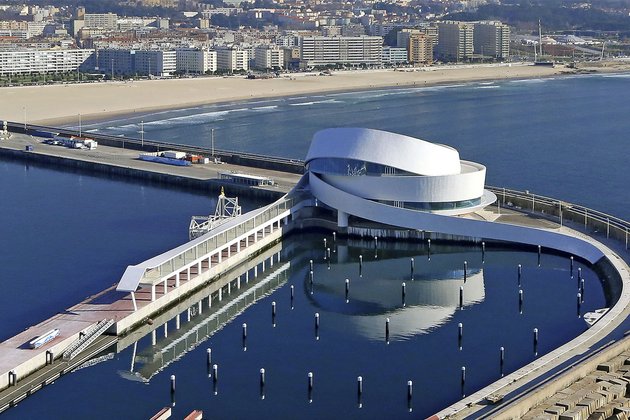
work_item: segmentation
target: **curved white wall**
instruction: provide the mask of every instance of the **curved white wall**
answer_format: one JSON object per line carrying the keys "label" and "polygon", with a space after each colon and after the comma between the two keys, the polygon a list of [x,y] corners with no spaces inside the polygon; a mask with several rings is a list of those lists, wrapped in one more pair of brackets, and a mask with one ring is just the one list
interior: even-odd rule
{"label": "curved white wall", "polygon": [[332,185],[347,192],[361,196],[365,199],[413,202],[448,202],[474,199],[482,196],[484,191],[485,169],[475,172],[455,175],[431,176],[363,176],[350,177],[339,175],[321,175],[322,179]]}
{"label": "curved white wall", "polygon": [[318,158],[332,158],[360,160],[389,166],[415,174],[433,176],[459,174],[461,170],[459,157],[459,153],[454,149],[447,146],[435,144],[411,137],[379,130],[359,128],[335,128],[318,131],[313,137],[306,159],[307,164],[312,160]]}
{"label": "curved white wall", "polygon": [[334,187],[319,179],[317,175],[309,174],[309,183],[312,194],[322,202],[340,211],[373,221],[399,227],[437,232],[449,234],[514,242],[551,248],[574,255],[579,255],[593,264],[605,255],[594,245],[579,238],[541,229],[458,217],[453,217],[425,212],[399,208],[367,200]]}
{"label": "curved white wall", "polygon": [[324,129],[314,135],[306,160],[308,171],[335,188],[364,199],[392,203],[402,207],[419,209],[433,213],[455,215],[468,213],[493,202],[495,196],[484,191],[486,168],[474,162],[460,161],[458,152],[451,147],[431,143],[410,137],[378,130],[355,128]]}

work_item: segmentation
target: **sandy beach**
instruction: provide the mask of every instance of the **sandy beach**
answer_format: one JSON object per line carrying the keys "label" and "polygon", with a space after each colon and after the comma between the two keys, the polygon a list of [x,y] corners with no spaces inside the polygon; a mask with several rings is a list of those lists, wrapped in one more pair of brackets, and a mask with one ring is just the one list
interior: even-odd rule
{"label": "sandy beach", "polygon": [[497,66],[471,66],[435,67],[424,69],[415,69],[335,72],[331,75],[321,75],[289,74],[279,78],[249,80],[242,76],[117,82],[106,82],[25,87],[14,87],[0,88],[0,120],[54,125],[77,121],[80,113],[82,120],[106,120],[119,115],[136,113],[140,115],[145,112],[166,109],[182,108],[206,104],[238,100],[311,94],[326,92],[360,90],[388,87],[421,86],[479,81],[549,77],[573,73],[562,65],[555,68],[520,64]]}

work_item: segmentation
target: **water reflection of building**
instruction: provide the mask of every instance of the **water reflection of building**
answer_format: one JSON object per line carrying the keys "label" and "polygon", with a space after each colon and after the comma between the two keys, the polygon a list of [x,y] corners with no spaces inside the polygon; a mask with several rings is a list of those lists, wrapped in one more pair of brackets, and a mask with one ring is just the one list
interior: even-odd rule
{"label": "water reflection of building", "polygon": [[[464,269],[452,270],[460,262],[455,262],[452,255],[434,255],[430,263],[422,262],[422,268],[417,270],[412,281],[409,258],[380,259],[363,263],[364,273],[377,271],[378,275],[372,274],[357,278],[357,263],[345,263],[336,265],[332,276],[325,267],[320,266],[315,269],[313,291],[310,297],[315,305],[329,317],[335,320],[326,322],[338,328],[346,328],[355,330],[361,335],[369,339],[382,340],[385,336],[384,324],[385,318],[389,318],[391,323],[390,340],[401,339],[424,333],[447,322],[459,307],[460,287],[463,287],[463,308],[482,302],[485,296],[483,269],[479,266],[470,265],[467,270],[467,278],[464,284]],[[351,279],[347,303],[345,297],[345,278]],[[402,288],[403,281],[405,285],[404,307]],[[378,268],[373,270],[372,266],[377,264]]]}
{"label": "water reflection of building", "polygon": [[133,347],[129,371],[120,371],[120,375],[131,380],[147,382],[155,375],[206,340],[254,303],[273,292],[287,281],[291,262],[280,262],[281,244],[277,244],[251,261],[226,274],[222,279],[209,285],[178,304],[152,321],[152,325],[148,325],[120,340],[117,349],[118,353],[128,346]]}

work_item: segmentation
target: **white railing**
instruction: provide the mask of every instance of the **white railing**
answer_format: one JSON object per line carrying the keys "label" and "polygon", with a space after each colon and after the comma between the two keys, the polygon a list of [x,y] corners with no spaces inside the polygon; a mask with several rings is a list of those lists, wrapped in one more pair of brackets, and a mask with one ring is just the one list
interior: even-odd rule
{"label": "white railing", "polygon": [[523,211],[543,214],[562,225],[567,221],[583,224],[584,229],[589,229],[595,233],[605,234],[607,238],[617,239],[625,244],[625,249],[629,250],[630,228],[630,222],[608,214],[583,206],[529,192],[488,186],[486,188],[496,194],[498,207],[513,208]]}

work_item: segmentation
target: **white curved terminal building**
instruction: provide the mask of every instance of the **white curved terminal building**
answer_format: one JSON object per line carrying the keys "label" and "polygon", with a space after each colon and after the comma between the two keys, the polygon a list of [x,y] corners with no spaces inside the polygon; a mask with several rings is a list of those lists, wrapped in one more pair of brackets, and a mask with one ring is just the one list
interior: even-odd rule
{"label": "white curved terminal building", "polygon": [[453,216],[472,212],[493,203],[496,199],[495,194],[484,190],[486,168],[481,164],[460,160],[459,153],[451,147],[433,143],[403,135],[373,129],[357,128],[336,128],[319,131],[314,136],[306,160],[310,186],[324,184],[315,194],[317,198],[338,210],[338,222],[340,227],[347,227],[349,213],[360,216],[358,209],[346,208],[347,201],[334,191],[351,195],[359,199],[399,209],[406,209]]}
{"label": "white curved terminal building", "polygon": [[491,212],[480,210],[496,201],[496,195],[484,189],[486,169],[482,164],[460,160],[458,152],[450,147],[380,130],[360,128],[336,128],[319,131],[315,134],[306,158],[308,186],[318,206],[320,202],[337,212],[338,228],[347,228],[349,215],[369,221],[400,228],[485,239],[505,241],[547,247],[580,256],[593,263],[604,255],[594,246],[573,236],[546,229],[503,223]]}

